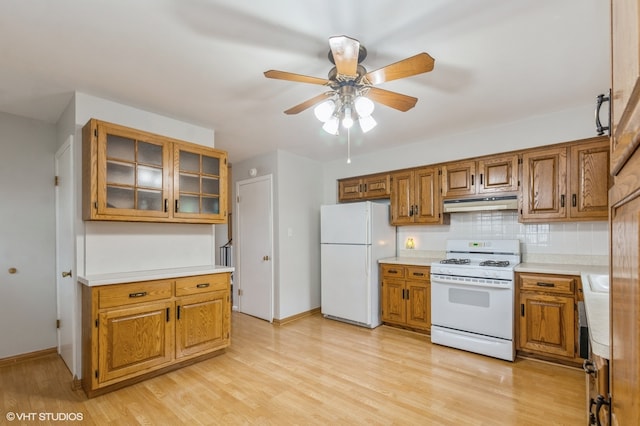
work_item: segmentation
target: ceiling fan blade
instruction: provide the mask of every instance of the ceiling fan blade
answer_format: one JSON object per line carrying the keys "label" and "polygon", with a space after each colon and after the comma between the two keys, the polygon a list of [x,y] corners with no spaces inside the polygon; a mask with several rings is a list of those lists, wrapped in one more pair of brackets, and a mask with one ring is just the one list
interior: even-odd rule
{"label": "ceiling fan blade", "polygon": [[431,71],[433,70],[435,61],[429,54],[423,52],[416,55],[367,73],[365,77],[371,84],[376,85],[385,82],[403,78]]}
{"label": "ceiling fan blade", "polygon": [[370,87],[366,95],[365,96],[372,100],[400,111],[405,112],[414,107],[418,100],[417,98],[395,92],[389,91],[374,87]]}
{"label": "ceiling fan blade", "polygon": [[311,107],[332,96],[333,96],[333,92],[325,92],[295,106],[283,112],[289,115],[297,114]]}
{"label": "ceiling fan blade", "polygon": [[323,85],[328,84],[328,80],[326,79],[298,74],[287,72],[275,70],[269,70],[263,73],[268,78],[277,79],[298,82]]}
{"label": "ceiling fan blade", "polygon": [[351,77],[356,77],[357,75],[358,58],[360,49],[360,45],[359,41],[345,36],[337,36],[329,38],[330,47],[338,74],[340,74]]}

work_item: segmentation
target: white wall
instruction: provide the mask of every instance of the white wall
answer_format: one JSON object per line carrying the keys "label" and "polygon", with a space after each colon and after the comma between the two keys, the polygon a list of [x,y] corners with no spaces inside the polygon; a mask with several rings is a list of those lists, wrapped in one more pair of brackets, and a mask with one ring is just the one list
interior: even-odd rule
{"label": "white wall", "polygon": [[277,205],[278,217],[279,250],[277,259],[279,271],[279,309],[276,318],[283,319],[320,307],[320,205],[322,201],[322,172],[321,163],[283,151],[278,151],[278,184],[277,189],[279,201]]}
{"label": "white wall", "polygon": [[[2,151],[0,158],[0,193],[2,197],[0,204],[0,343],[0,358],[56,347],[55,226],[54,159],[56,148],[56,127],[43,122],[0,113],[0,144]],[[18,270],[16,274],[9,274],[8,269],[14,267]]]}

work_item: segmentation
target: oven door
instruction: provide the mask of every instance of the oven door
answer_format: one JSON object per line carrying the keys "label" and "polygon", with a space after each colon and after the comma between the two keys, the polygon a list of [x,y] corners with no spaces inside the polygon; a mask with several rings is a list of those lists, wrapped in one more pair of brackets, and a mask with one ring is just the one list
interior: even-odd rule
{"label": "oven door", "polygon": [[513,286],[513,281],[436,275],[431,274],[431,305],[432,325],[485,335],[509,340],[513,340],[513,305],[514,301]]}

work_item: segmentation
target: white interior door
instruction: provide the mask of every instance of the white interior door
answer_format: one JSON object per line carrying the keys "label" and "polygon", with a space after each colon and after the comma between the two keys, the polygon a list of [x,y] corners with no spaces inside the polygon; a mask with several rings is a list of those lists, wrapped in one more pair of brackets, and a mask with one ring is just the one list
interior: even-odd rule
{"label": "white interior door", "polygon": [[74,339],[76,328],[77,318],[75,310],[76,292],[76,274],[74,268],[74,261],[75,255],[73,222],[74,224],[73,193],[73,137],[69,135],[69,138],[56,154],[55,159],[55,171],[57,178],[57,184],[55,190],[56,212],[56,282],[57,304],[57,317],[59,321],[58,336],[58,352],[71,372],[76,376],[75,365],[75,350]]}
{"label": "white interior door", "polygon": [[237,260],[238,310],[243,313],[273,322],[273,288],[274,284],[273,253],[273,229],[272,176],[268,175],[237,182],[236,188],[237,200],[237,206],[236,210],[238,227],[237,232]]}

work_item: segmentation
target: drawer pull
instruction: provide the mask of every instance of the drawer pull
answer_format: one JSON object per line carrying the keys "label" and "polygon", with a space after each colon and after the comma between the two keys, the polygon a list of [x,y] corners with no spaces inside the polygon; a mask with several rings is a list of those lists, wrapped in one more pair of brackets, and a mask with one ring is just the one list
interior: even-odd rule
{"label": "drawer pull", "polygon": [[422,276],[420,277],[424,276],[424,273],[420,272],[413,272],[413,275],[416,276]]}
{"label": "drawer pull", "polygon": [[131,293],[129,295],[129,298],[134,298],[143,297],[147,295],[147,292],[145,291],[141,292]]}
{"label": "drawer pull", "polygon": [[391,269],[387,271],[388,273],[393,274],[397,274],[398,272],[398,271],[394,269]]}
{"label": "drawer pull", "polygon": [[201,283],[196,285],[196,288],[206,288],[210,286],[210,284],[208,283]]}
{"label": "drawer pull", "polygon": [[553,283],[541,282],[537,282],[537,284],[536,285],[540,287],[555,287],[555,284]]}

